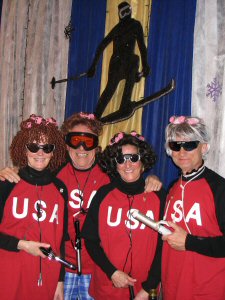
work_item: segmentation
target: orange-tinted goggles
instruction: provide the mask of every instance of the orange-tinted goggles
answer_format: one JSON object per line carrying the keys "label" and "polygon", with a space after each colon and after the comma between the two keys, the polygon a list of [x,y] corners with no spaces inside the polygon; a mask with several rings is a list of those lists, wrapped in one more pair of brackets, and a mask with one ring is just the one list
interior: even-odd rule
{"label": "orange-tinted goggles", "polygon": [[93,149],[97,147],[98,145],[98,136],[90,133],[82,132],[70,132],[65,136],[65,140],[66,144],[72,148],[76,149],[80,147],[82,145],[85,150],[88,151]]}

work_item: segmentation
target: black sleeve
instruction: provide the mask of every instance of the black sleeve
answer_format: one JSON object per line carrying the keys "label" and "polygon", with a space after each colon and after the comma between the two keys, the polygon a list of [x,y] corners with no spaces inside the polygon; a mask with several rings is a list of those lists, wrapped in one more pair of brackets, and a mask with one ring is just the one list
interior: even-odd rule
{"label": "black sleeve", "polygon": [[[142,286],[145,291],[149,293],[150,289],[155,289],[159,285],[161,278],[161,264],[162,246],[163,242],[160,234],[158,234],[158,238],[156,250],[154,259],[153,260],[151,267],[148,274],[147,280],[142,283]],[[160,220],[162,219],[163,215],[166,197],[166,193],[164,189],[162,189],[158,192],[154,192],[158,195],[160,202]]]}
{"label": "black sleeve", "polygon": [[0,223],[1,221],[3,216],[5,204],[10,194],[14,187],[15,187],[16,183],[10,183],[10,182],[6,180],[7,181],[3,181],[5,182],[0,181],[0,192],[1,190],[0,197]]}
{"label": "black sleeve", "polygon": [[162,189],[159,191],[157,191],[155,192],[159,198],[160,202],[160,212],[159,219],[162,220],[163,218],[165,206],[167,193],[166,192],[164,188],[160,188]]}
{"label": "black sleeve", "polygon": [[[15,183],[11,183],[7,181],[3,181],[5,182],[0,182],[0,191],[1,189],[0,198],[0,223],[2,220],[2,216],[3,218],[5,204],[11,192],[15,186]],[[18,252],[17,246],[19,241],[19,239],[13,236],[5,234],[4,232],[0,232],[0,249],[5,249],[3,250]]]}
{"label": "black sleeve", "polygon": [[196,236],[188,234],[186,239],[185,246],[186,250],[193,251],[197,252],[197,253],[212,257],[223,258],[225,257],[225,179],[220,176],[212,170],[206,168],[206,173],[205,178],[211,189],[214,199],[218,224],[222,233],[222,236],[210,237],[204,237]]}
{"label": "black sleeve", "polygon": [[195,236],[188,234],[186,238],[185,246],[186,250],[193,251],[197,252],[197,253],[212,257],[220,258],[224,258],[225,256],[225,238],[224,236],[212,237],[203,237]]}
{"label": "black sleeve", "polygon": [[85,244],[89,254],[97,265],[105,272],[109,279],[111,279],[111,277],[116,270],[117,270],[115,266],[110,262],[105,253],[100,245],[100,242],[95,241],[91,240],[85,239]]}
{"label": "black sleeve", "polygon": [[13,236],[8,235],[3,233],[0,233],[0,249],[3,249],[9,251],[19,252],[18,248],[17,250],[17,244],[18,246],[19,239]]}
{"label": "black sleeve", "polygon": [[92,201],[86,218],[82,228],[81,235],[85,241],[85,245],[89,254],[97,265],[105,272],[107,276],[111,279],[112,274],[117,270],[115,266],[110,262],[103,249],[101,246],[101,242],[98,229],[99,225],[98,219],[99,213],[99,208],[101,203],[104,199],[106,195],[110,190],[109,187],[111,186],[110,184],[100,188],[94,197]]}
{"label": "black sleeve", "polygon": [[161,278],[161,264],[162,246],[163,242],[160,234],[158,234],[158,241],[155,256],[153,262],[149,271],[147,280],[142,283],[142,286],[145,291],[149,293],[150,290],[153,289],[157,288],[158,284],[159,285]]}

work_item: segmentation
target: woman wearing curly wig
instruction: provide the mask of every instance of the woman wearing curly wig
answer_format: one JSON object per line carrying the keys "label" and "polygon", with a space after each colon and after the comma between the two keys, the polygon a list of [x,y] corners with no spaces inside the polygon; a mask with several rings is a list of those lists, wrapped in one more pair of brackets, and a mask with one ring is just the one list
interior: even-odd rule
{"label": "woman wearing curly wig", "polygon": [[136,299],[148,299],[150,289],[156,288],[160,280],[160,259],[161,239],[158,239],[158,233],[140,223],[131,216],[132,210],[137,209],[157,220],[162,216],[163,205],[164,201],[164,191],[144,193],[144,180],[142,174],[153,166],[156,160],[156,157],[150,145],[146,142],[142,136],[133,131],[129,134],[121,132],[116,135],[111,139],[111,143],[105,149],[100,156],[99,164],[104,172],[112,178],[112,182],[104,186],[98,190],[91,204],[82,232],[88,252],[96,263],[90,289],[90,293],[96,300],[123,299],[129,299],[132,285]]}
{"label": "woman wearing curly wig", "polygon": [[52,118],[46,119],[32,114],[29,118],[21,123],[20,128],[13,140],[10,147],[10,153],[13,164],[19,168],[19,175],[21,179],[17,184],[6,181],[0,183],[0,267],[1,271],[0,280],[0,298],[9,300],[24,299],[41,299],[50,300],[54,299],[63,300],[63,285],[64,271],[60,264],[55,262],[49,261],[39,248],[42,247],[47,248],[51,246],[54,252],[58,255],[63,255],[64,239],[64,229],[67,225],[65,204],[67,199],[67,190],[64,184],[52,174],[65,160],[65,143],[54,119]]}

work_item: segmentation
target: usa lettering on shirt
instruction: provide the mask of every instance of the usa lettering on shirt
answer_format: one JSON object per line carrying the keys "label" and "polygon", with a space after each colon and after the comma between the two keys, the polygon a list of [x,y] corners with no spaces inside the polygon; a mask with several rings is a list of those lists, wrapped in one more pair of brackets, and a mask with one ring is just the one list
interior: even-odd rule
{"label": "usa lettering on shirt", "polygon": [[[59,206],[56,202],[53,206],[53,207],[50,212],[46,202],[42,200],[38,200],[34,203],[33,207],[29,198],[24,198],[21,202],[21,198],[19,201],[18,197],[13,197],[12,212],[13,217],[17,219],[23,219],[27,217],[30,214],[35,221],[43,222],[44,220],[48,219],[50,223],[54,223],[59,224],[59,220],[58,216]],[[40,217],[38,217],[38,204],[40,207]],[[20,202],[20,209],[18,209],[18,202]]]}
{"label": "usa lettering on shirt", "polygon": [[[84,205],[84,203],[81,203],[82,200],[84,196],[81,190],[77,189],[73,189],[70,193],[70,195],[69,206],[74,209],[80,209],[81,205],[85,206]],[[92,191],[87,202],[87,206],[83,208],[89,208],[90,205],[93,198],[96,193],[96,190],[95,190],[93,191]]]}
{"label": "usa lettering on shirt", "polygon": [[184,219],[187,224],[191,219],[196,221],[196,223],[198,226],[202,226],[202,222],[200,204],[197,202],[196,202],[192,205],[190,209],[184,212],[183,204],[182,200],[176,200],[173,205],[173,208],[170,215],[172,220],[177,223],[181,222]]}
{"label": "usa lettering on shirt", "polygon": [[[124,212],[123,208],[115,208],[117,209],[117,213],[114,211],[113,213],[113,208],[114,210],[116,209],[111,206],[108,207],[107,218],[107,225],[111,227],[115,227],[120,225],[123,221],[123,220],[122,216]],[[145,229],[146,225],[133,218],[132,213],[135,209],[134,207],[133,209],[129,210],[128,209],[126,213],[125,211],[126,217],[126,218],[124,222],[126,227],[129,229],[137,229],[140,225],[140,229]],[[154,221],[154,215],[153,211],[149,210],[148,210],[146,214],[146,216],[152,218]],[[116,218],[113,218],[112,215],[112,211],[114,216],[115,216],[115,212],[116,214]]]}

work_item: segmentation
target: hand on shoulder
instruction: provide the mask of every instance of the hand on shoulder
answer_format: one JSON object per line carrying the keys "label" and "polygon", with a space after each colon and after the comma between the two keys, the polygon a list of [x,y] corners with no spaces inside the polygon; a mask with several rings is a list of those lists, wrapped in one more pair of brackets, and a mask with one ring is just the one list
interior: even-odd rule
{"label": "hand on shoulder", "polygon": [[18,168],[14,167],[13,168],[9,167],[6,167],[0,170],[0,181],[4,181],[7,180],[12,183],[12,182],[17,183],[20,181],[20,178],[18,174]]}

